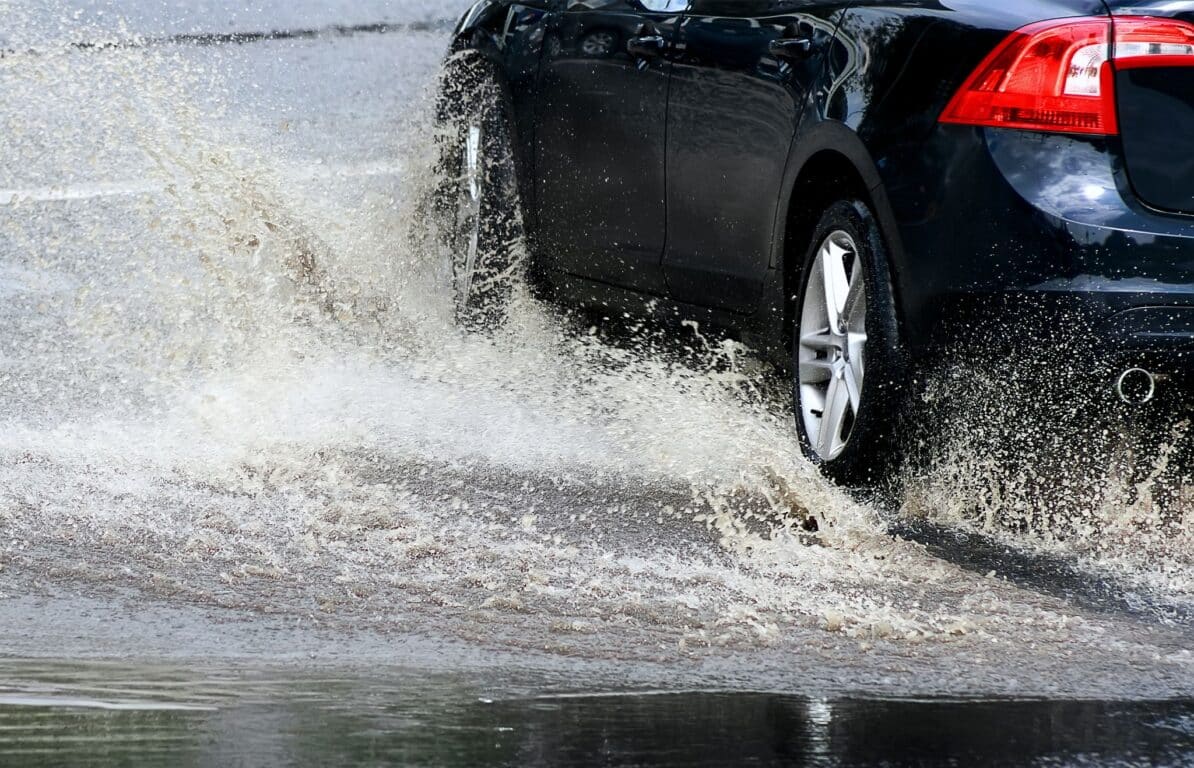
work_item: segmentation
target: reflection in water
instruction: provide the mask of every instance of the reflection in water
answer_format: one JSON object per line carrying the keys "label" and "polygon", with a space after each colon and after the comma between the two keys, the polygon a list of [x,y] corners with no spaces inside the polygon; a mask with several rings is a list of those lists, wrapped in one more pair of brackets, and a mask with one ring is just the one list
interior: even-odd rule
{"label": "reflection in water", "polygon": [[151,670],[102,665],[32,665],[9,661],[0,665],[0,765],[364,765],[387,764],[443,766],[734,765],[1189,765],[1194,758],[1194,702],[1124,702],[820,700],[773,694],[735,693],[636,693],[601,695],[536,695],[458,678],[423,674],[382,678],[295,678],[255,672]]}

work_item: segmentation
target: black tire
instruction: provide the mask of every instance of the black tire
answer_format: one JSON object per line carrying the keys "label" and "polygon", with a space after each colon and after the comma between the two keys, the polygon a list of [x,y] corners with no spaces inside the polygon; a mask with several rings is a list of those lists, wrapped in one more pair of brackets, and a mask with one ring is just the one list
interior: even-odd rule
{"label": "black tire", "polygon": [[[901,463],[899,424],[907,389],[908,362],[902,343],[887,249],[877,221],[867,204],[858,200],[844,200],[832,204],[823,212],[804,257],[793,326],[793,386],[797,426],[803,452],[832,480],[846,487],[875,489],[891,480]],[[859,403],[849,426],[849,433],[841,453],[829,458],[821,457],[810,438],[802,405],[800,362],[802,312],[818,253],[830,236],[840,232],[847,233],[856,246],[852,269],[861,267],[866,289],[865,328],[865,377],[862,382]]]}
{"label": "black tire", "polygon": [[[522,220],[514,154],[512,109],[508,91],[496,67],[480,55],[464,52],[449,57],[441,77],[437,111],[438,126],[436,184],[433,203],[438,241],[450,258],[455,317],[459,325],[473,331],[493,330],[504,325],[515,286],[523,277]],[[466,149],[471,131],[480,128],[479,211],[475,222],[462,216],[463,201],[469,190]],[[473,269],[468,269],[470,242],[475,235],[477,243]]]}

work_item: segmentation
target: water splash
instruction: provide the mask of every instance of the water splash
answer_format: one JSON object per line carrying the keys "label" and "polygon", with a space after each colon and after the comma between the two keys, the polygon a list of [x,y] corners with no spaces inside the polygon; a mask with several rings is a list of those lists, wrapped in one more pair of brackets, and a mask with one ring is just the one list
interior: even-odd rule
{"label": "water splash", "polygon": [[1074,559],[1094,575],[1119,577],[1143,591],[1188,604],[1194,593],[1190,567],[1194,559],[1191,495],[1189,415],[1181,403],[1166,402],[1155,408],[1128,409],[1112,401],[1109,386],[1086,366],[1062,362],[1090,359],[1080,342],[1063,340],[1040,346],[1053,352],[1035,364],[1019,359],[1003,359],[978,365],[961,365],[939,377],[927,391],[925,408],[935,426],[935,441],[927,441],[909,475],[902,515],[970,529],[1021,549],[1034,549]]}
{"label": "water splash", "polygon": [[[160,594],[260,610],[388,623],[432,620],[458,633],[567,648],[620,628],[633,628],[638,649],[790,644],[799,633],[826,631],[865,643],[984,636],[1069,638],[1077,620],[1055,604],[1043,603],[928,557],[919,546],[888,537],[881,513],[828,486],[799,454],[783,387],[742,346],[693,334],[682,344],[646,329],[631,343],[612,344],[522,292],[507,331],[493,338],[464,335],[452,326],[445,261],[421,230],[419,202],[432,183],[428,94],[444,39],[432,31],[364,41],[374,59],[345,74],[367,82],[375,70],[406,73],[387,100],[325,92],[311,105],[295,94],[345,58],[332,40],[262,43],[258,49],[105,47],[100,53],[65,42],[113,37],[66,12],[46,35],[43,12],[17,8],[7,47],[25,52],[0,58],[0,122],[8,138],[0,186],[15,191],[0,209],[0,277],[10,334],[0,342],[0,522],[9,559],[67,578],[129,581]],[[309,114],[261,92],[283,92]],[[929,506],[958,520],[940,495]]]}

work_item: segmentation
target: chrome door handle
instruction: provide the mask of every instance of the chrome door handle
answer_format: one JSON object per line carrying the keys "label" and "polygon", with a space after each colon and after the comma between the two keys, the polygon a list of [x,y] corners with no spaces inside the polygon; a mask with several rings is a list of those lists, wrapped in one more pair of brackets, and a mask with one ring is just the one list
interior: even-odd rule
{"label": "chrome door handle", "polygon": [[657,34],[646,34],[631,38],[627,42],[627,50],[633,57],[645,59],[658,57],[663,53],[667,46],[665,38]]}
{"label": "chrome door handle", "polygon": [[796,37],[794,38],[782,38],[774,40],[769,44],[769,51],[773,57],[796,61],[808,59],[814,53],[815,47],[812,40],[806,37]]}

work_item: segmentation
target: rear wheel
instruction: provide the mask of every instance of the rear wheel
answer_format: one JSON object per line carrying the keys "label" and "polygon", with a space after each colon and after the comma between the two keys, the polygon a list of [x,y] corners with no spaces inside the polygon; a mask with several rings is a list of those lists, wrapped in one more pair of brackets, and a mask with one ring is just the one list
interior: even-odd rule
{"label": "rear wheel", "polygon": [[522,228],[513,147],[513,134],[508,95],[493,65],[478,56],[463,54],[448,60],[442,80],[439,107],[440,129],[438,176],[435,204],[440,241],[449,255],[456,322],[471,330],[493,329],[504,324],[522,260],[520,247]]}
{"label": "rear wheel", "polygon": [[899,464],[896,429],[906,373],[886,248],[875,218],[865,202],[850,200],[833,203],[821,216],[805,258],[795,314],[793,347],[795,378],[794,387],[798,431],[804,451],[833,480],[849,486],[874,486],[884,481]]}

